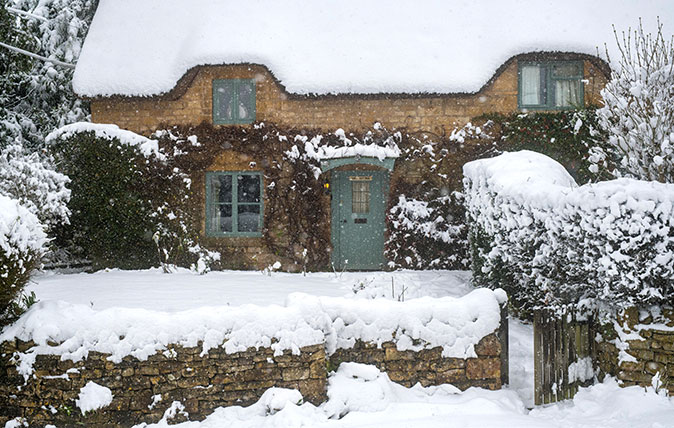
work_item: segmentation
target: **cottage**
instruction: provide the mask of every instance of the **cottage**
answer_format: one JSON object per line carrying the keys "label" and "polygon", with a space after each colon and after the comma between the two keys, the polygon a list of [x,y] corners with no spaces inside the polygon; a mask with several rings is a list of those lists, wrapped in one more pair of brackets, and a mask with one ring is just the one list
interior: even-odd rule
{"label": "cottage", "polygon": [[[622,24],[605,13],[610,1],[584,5],[582,14],[569,4],[552,5],[535,2],[525,10],[517,1],[487,2],[478,10],[473,2],[454,1],[406,2],[374,1],[306,2],[297,0],[280,2],[252,1],[248,2],[101,0],[76,68],[73,85],[77,94],[91,102],[92,122],[109,123],[145,135],[168,126],[205,124],[216,129],[227,127],[252,127],[261,122],[298,130],[365,132],[377,123],[386,128],[441,136],[485,113],[571,109],[600,103],[600,91],[610,74],[607,64],[596,56],[596,46],[612,38],[610,23]],[[327,213],[325,221],[335,269],[378,269],[384,267],[385,217],[391,201],[391,184],[398,175],[412,174],[398,164],[395,147],[378,152],[346,150],[325,156],[320,166],[328,193],[316,206]],[[283,230],[283,222],[266,214],[269,181],[262,168],[265,160],[225,145],[210,165],[192,175],[202,212],[201,233],[207,245],[229,252],[233,267],[260,267],[283,255],[273,255],[264,237]]]}

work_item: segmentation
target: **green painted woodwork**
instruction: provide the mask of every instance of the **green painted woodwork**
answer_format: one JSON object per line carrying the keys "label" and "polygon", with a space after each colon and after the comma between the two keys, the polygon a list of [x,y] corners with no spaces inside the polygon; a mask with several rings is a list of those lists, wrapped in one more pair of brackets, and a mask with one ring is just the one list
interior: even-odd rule
{"label": "green painted woodwork", "polygon": [[[582,61],[518,61],[518,109],[533,110],[571,110],[584,107],[583,63]],[[522,68],[528,66],[537,66],[542,68],[544,75],[542,79],[545,86],[544,91],[544,101],[539,104],[524,104],[522,101]],[[555,90],[555,82],[561,80],[571,80],[579,82],[579,95],[580,104],[576,106],[560,107],[555,106],[555,101],[556,97]],[[555,75],[554,70],[555,67],[567,67],[576,68],[577,73],[565,76]]]}
{"label": "green painted woodwork", "polygon": [[213,93],[212,97],[213,103],[213,124],[249,124],[255,121],[256,113],[256,105],[255,82],[251,79],[218,79],[213,81],[212,87]]}
{"label": "green painted woodwork", "polygon": [[214,237],[262,237],[262,230],[264,214],[263,193],[264,188],[262,174],[258,172],[226,171],[228,172],[206,172],[206,208],[205,212],[206,222],[206,235]]}
{"label": "green painted woodwork", "polygon": [[329,159],[321,161],[321,168],[322,172],[326,172],[330,170],[344,165],[363,164],[372,165],[384,168],[392,172],[396,158],[386,158],[382,160],[375,157],[365,157],[355,156],[353,157],[349,157]]}
{"label": "green painted woodwork", "polygon": [[[332,190],[332,242],[333,246],[332,261],[335,268],[341,270],[378,270],[384,268],[385,216],[385,212],[389,188],[389,172],[382,170],[339,170],[332,172],[331,182]],[[366,186],[369,190],[369,201],[364,196]],[[356,200],[354,205],[354,195]]]}

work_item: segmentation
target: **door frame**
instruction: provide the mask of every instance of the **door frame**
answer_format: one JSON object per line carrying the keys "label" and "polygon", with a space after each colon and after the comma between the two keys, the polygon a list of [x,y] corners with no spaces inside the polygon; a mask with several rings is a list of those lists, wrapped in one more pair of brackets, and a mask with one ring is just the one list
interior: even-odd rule
{"label": "door frame", "polygon": [[[321,168],[324,173],[337,168],[340,170],[352,170],[361,172],[365,170],[373,170],[383,173],[382,181],[383,179],[382,187],[385,194],[384,217],[386,213],[386,201],[388,201],[390,190],[390,174],[393,169],[395,158],[388,158],[380,159],[372,157],[363,157],[357,156],[355,157],[328,159],[321,162]],[[349,266],[341,266],[341,257],[338,257],[339,249],[341,244],[340,239],[340,232],[338,220],[339,216],[339,209],[336,210],[339,196],[335,192],[339,191],[333,180],[333,176],[330,177],[331,199],[331,213],[330,217],[331,227],[331,242],[332,246],[331,261],[334,269],[340,269],[349,270]],[[382,249],[382,261],[385,262]]]}

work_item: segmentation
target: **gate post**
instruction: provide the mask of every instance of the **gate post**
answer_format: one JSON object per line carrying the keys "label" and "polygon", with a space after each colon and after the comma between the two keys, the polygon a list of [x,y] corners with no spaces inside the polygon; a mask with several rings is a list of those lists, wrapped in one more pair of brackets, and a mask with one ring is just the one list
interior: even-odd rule
{"label": "gate post", "polygon": [[500,312],[501,319],[497,335],[499,339],[501,347],[501,353],[500,357],[501,363],[500,371],[501,375],[501,386],[509,384],[509,328],[508,323],[509,319],[508,310],[508,304],[506,300],[501,306],[501,314]]}

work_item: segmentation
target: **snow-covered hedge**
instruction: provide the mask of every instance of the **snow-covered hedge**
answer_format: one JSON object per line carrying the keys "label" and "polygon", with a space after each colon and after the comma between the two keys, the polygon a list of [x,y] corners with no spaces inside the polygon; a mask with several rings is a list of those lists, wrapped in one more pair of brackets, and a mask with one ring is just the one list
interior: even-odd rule
{"label": "snow-covered hedge", "polygon": [[640,303],[656,304],[670,301],[674,293],[674,185],[623,179],[578,186],[562,166],[550,158],[534,152],[523,151],[471,162],[464,166],[466,204],[474,279],[479,284],[506,289],[514,303],[524,309],[540,306],[585,303],[597,300],[613,305]]}
{"label": "snow-covered hedge", "polygon": [[196,222],[185,205],[189,199],[191,181],[183,171],[176,167],[175,158],[180,155],[180,150],[160,150],[159,142],[109,124],[97,124],[80,122],[64,126],[50,133],[46,139],[61,171],[69,175],[72,194],[69,206],[72,212],[70,226],[63,227],[59,234],[57,244],[73,257],[91,260],[95,268],[106,267],[138,268],[160,264],[168,271],[178,264],[193,268],[201,273],[207,271],[212,263],[219,259],[219,254],[205,249],[196,241]]}
{"label": "snow-covered hedge", "polygon": [[171,344],[193,347],[201,343],[204,354],[211,348],[222,347],[228,353],[242,352],[251,347],[270,347],[278,355],[286,349],[298,354],[301,347],[324,343],[329,355],[342,348],[351,348],[357,340],[379,344],[394,341],[399,350],[420,350],[442,346],[444,357],[468,358],[476,356],[474,346],[485,336],[494,332],[500,326],[500,307],[507,300],[503,290],[480,289],[460,298],[445,297],[436,299],[428,297],[400,302],[382,299],[373,300],[319,297],[296,293],[289,296],[285,306],[268,306],[208,307],[172,313],[141,309],[113,308],[97,311],[86,305],[78,305],[54,301],[39,302],[0,335],[0,343],[16,339],[35,342],[36,346],[19,355],[19,371],[25,376],[30,375],[36,356],[40,354],[61,355],[61,359],[82,360],[92,351],[111,354],[110,361],[118,362],[128,355],[144,360]]}
{"label": "snow-covered hedge", "polygon": [[40,261],[47,239],[42,226],[37,217],[17,201],[6,196],[0,194],[0,326],[16,315],[14,304],[23,287],[28,280],[32,270]]}

